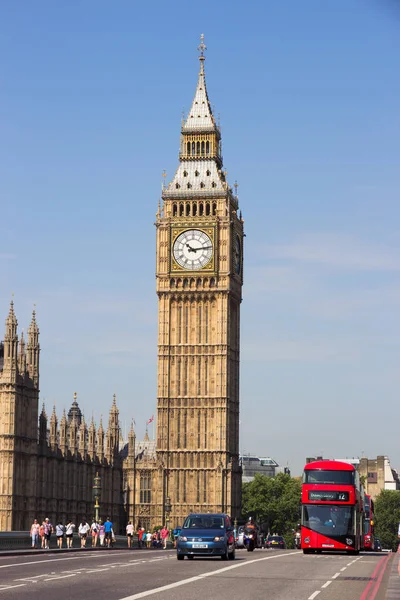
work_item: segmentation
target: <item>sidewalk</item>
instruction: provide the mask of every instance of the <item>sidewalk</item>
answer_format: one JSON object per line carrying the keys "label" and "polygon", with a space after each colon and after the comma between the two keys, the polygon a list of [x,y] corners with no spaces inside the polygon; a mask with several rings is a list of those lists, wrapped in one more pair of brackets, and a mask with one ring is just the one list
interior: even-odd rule
{"label": "sidewalk", "polygon": [[400,553],[399,555],[400,548],[399,544],[399,550],[395,553],[393,553],[393,557],[392,564],[390,571],[386,593],[385,600],[400,600]]}

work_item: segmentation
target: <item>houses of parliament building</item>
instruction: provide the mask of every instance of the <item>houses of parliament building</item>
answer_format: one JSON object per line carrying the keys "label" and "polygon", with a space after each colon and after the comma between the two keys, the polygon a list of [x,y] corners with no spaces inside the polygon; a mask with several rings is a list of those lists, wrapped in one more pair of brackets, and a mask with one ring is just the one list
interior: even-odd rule
{"label": "houses of parliament building", "polygon": [[18,335],[16,314],[11,301],[3,341],[0,345],[0,530],[27,530],[34,518],[78,522],[93,515],[93,481],[97,473],[101,478],[100,517],[110,516],[118,531],[129,521],[149,529],[167,522],[172,526],[180,525],[189,512],[223,512],[239,517],[241,502],[241,468],[239,462],[239,387],[240,311],[243,277],[243,220],[239,211],[237,194],[228,184],[222,162],[221,133],[212,111],[205,82],[203,37],[199,48],[200,67],[196,89],[190,111],[182,123],[178,168],[169,184],[164,187],[156,218],[156,289],[158,297],[158,367],[156,440],[137,441],[133,424],[126,440],[122,441],[116,396],[112,401],[107,425],[86,422],[79,407],[76,394],[69,410],[58,417],[55,410],[49,415],[39,407],[39,330],[34,311],[26,339]]}

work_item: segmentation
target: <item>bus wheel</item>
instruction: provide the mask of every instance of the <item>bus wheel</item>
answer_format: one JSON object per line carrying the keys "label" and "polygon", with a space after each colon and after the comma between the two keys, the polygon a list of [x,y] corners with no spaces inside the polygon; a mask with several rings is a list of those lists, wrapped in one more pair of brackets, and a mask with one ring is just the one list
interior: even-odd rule
{"label": "bus wheel", "polygon": [[303,554],[309,554],[313,551],[312,550],[308,549],[303,549]]}

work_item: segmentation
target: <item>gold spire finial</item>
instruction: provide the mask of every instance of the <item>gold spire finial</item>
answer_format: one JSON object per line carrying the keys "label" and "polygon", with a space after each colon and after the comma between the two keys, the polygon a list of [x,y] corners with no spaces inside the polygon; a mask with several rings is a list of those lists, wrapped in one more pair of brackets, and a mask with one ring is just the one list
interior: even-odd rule
{"label": "gold spire finial", "polygon": [[77,394],[75,391],[73,395],[74,401],[78,400],[77,399]]}
{"label": "gold spire finial", "polygon": [[200,50],[200,55],[199,59],[201,60],[205,60],[204,53],[204,52],[207,48],[204,43],[204,34],[202,33],[200,37],[200,44],[198,47],[199,52]]}

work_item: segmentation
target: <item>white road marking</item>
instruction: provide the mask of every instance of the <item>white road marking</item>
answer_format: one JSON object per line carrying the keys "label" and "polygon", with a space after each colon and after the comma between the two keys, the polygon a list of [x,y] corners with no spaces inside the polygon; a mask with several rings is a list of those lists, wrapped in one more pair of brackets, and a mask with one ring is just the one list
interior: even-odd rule
{"label": "white road marking", "polygon": [[314,600],[315,597],[319,594],[320,594],[320,590],[315,591],[312,595],[311,593],[311,596],[307,599],[310,600]]}
{"label": "white road marking", "polygon": [[158,593],[197,581],[200,581],[207,577],[216,575],[238,568],[258,562],[280,558],[284,556],[294,555],[301,556],[297,551],[293,552],[260,558],[241,562],[238,564],[234,564],[228,567],[205,573],[170,584],[149,590],[123,598],[122,600],[137,600]]}
{"label": "white road marking", "polygon": [[322,585],[322,588],[327,588],[332,582],[332,580],[328,580],[325,584]]}
{"label": "white road marking", "polygon": [[14,585],[2,587],[0,588],[0,592],[3,591],[8,590],[6,589],[11,589],[21,587],[27,585],[25,584],[17,584],[19,585]]}
{"label": "white road marking", "polygon": [[86,571],[87,573],[91,573],[98,572],[107,571],[108,569],[106,568],[102,568],[104,569],[98,568],[100,569],[95,569]]}
{"label": "white road marking", "polygon": [[78,574],[68,574],[70,575],[65,575],[55,576],[43,580],[46,581],[52,581],[54,580],[67,578],[72,577],[74,577]]}
{"label": "white road marking", "polygon": [[345,571],[347,568],[348,567],[344,567],[340,569],[341,572]]}
{"label": "white road marking", "polygon": [[340,574],[339,572],[337,573],[333,576],[332,575],[332,579],[336,579]]}

